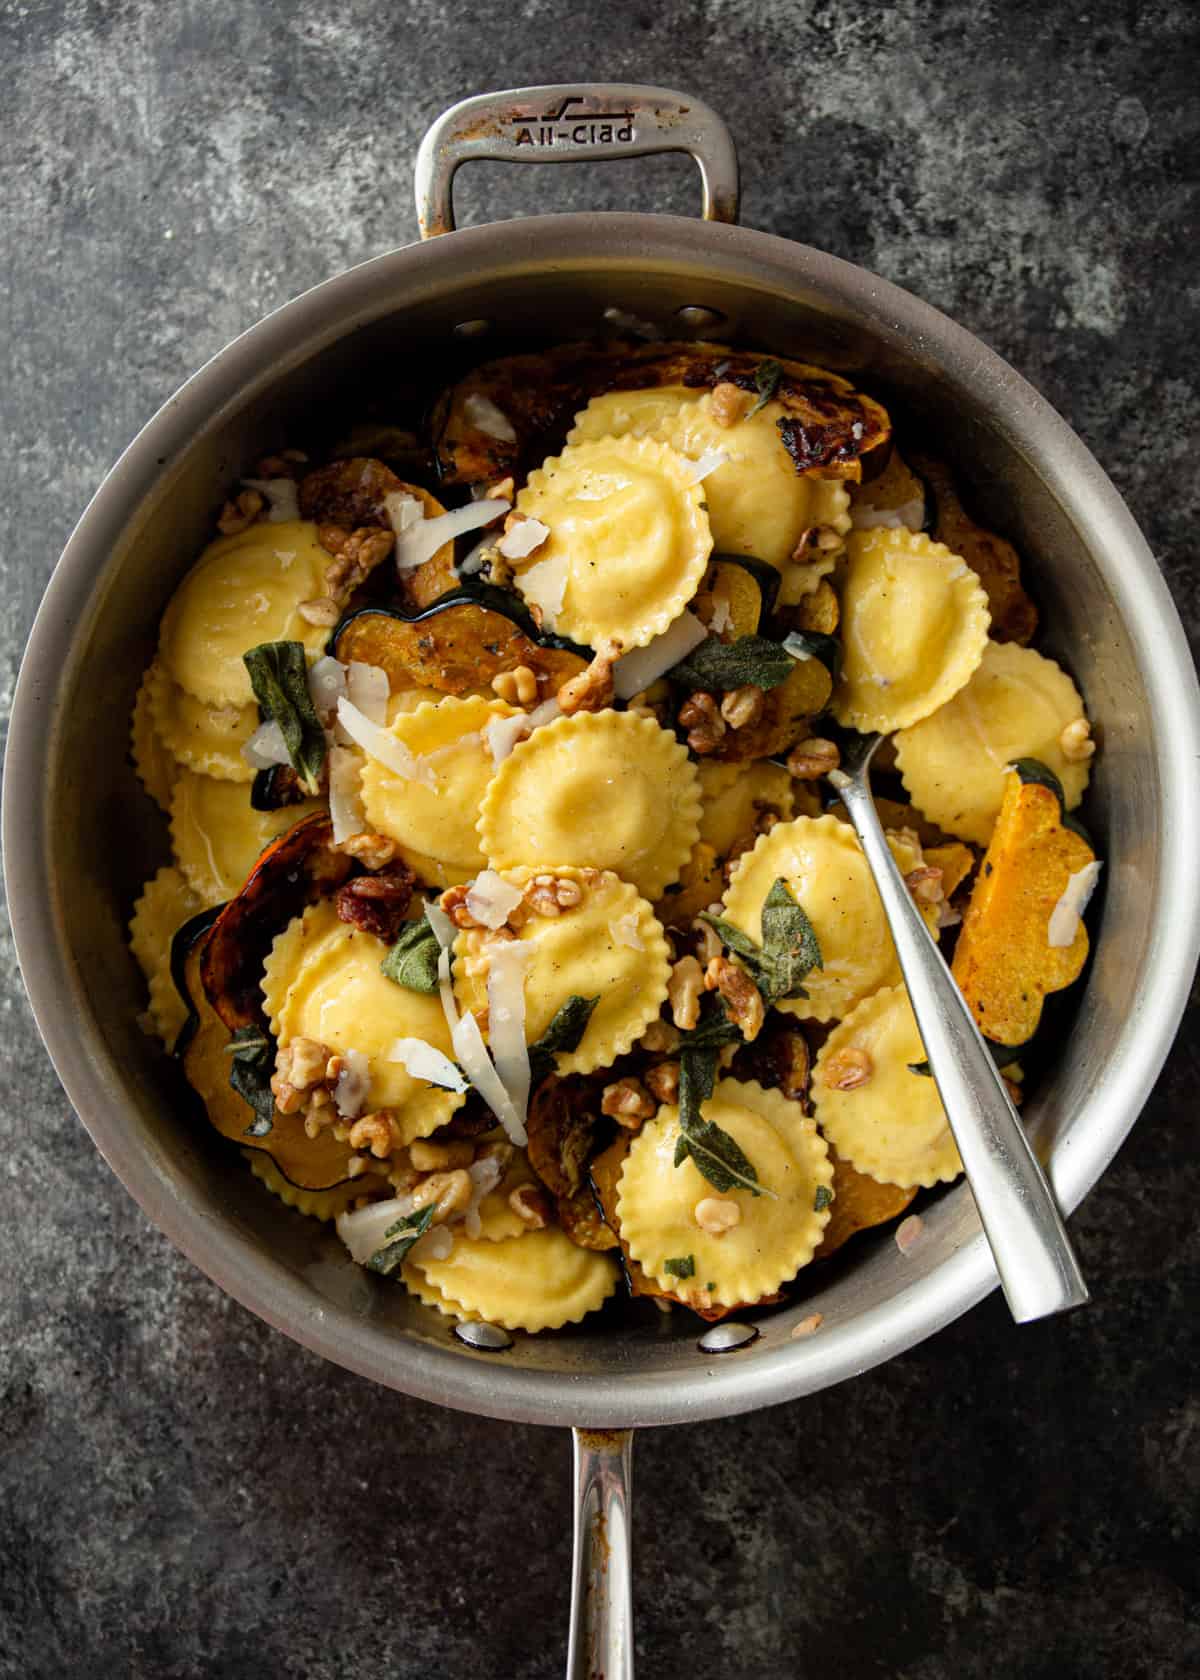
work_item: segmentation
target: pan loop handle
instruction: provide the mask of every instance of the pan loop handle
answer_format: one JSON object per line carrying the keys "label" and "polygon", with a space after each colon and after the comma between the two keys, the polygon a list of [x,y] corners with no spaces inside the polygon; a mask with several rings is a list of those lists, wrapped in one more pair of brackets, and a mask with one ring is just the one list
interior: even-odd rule
{"label": "pan loop handle", "polygon": [[451,189],[457,167],[470,160],[546,163],[615,159],[669,152],[687,152],[697,162],[703,181],[703,219],[735,223],[738,214],[739,180],[737,155],[727,126],[709,106],[685,94],[667,89],[633,84],[555,84],[483,94],[450,106],[429,128],[418,150],[415,169],[416,206],[422,240],[455,230]]}
{"label": "pan loop handle", "polygon": [[632,1430],[573,1430],[575,1483],[573,1567],[570,1632],[565,1680],[633,1680],[634,1666],[630,1511]]}

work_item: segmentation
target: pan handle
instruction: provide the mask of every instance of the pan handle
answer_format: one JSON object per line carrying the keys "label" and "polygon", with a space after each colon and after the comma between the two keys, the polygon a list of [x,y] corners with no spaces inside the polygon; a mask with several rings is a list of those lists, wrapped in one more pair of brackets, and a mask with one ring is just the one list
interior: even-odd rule
{"label": "pan handle", "polygon": [[630,1505],[632,1430],[601,1431],[578,1428],[573,1431],[575,1488],[573,1569],[570,1631],[566,1680],[634,1680]]}
{"label": "pan handle", "polygon": [[459,102],[444,112],[429,128],[418,150],[415,169],[416,204],[422,240],[455,230],[451,189],[455,172],[462,163],[478,159],[542,163],[615,159],[667,152],[688,152],[696,161],[702,177],[704,219],[735,223],[738,212],[739,178],[736,152],[727,126],[709,106],[683,93],[652,86],[584,83],[550,85],[484,94]]}

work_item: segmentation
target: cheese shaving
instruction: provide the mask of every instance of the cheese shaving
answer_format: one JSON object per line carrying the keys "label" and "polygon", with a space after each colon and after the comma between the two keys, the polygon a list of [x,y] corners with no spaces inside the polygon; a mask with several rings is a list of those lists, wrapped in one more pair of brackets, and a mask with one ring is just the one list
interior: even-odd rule
{"label": "cheese shaving", "polygon": [[550,535],[549,527],[537,519],[526,518],[521,520],[503,535],[496,544],[498,551],[508,559],[522,559],[527,557],[543,544]]}
{"label": "cheese shaving", "polygon": [[297,483],[290,478],[257,479],[247,478],[242,480],[243,485],[257,491],[267,498],[268,508],[267,521],[273,523],[298,521],[301,517],[299,508]]}
{"label": "cheese shaving", "polygon": [[707,638],[709,632],[693,613],[685,611],[646,646],[632,651],[617,661],[613,671],[614,691],[616,698],[628,700],[645,689],[681,661]]}
{"label": "cheese shaving", "polygon": [[856,529],[891,528],[905,528],[917,532],[923,531],[926,514],[924,497],[919,496],[893,509],[877,508],[863,502],[852,508],[851,515],[852,526]]}
{"label": "cheese shaving", "polygon": [[458,931],[450,916],[435,901],[426,900],[424,908],[426,918],[438,941],[440,947],[444,949],[453,945]]}
{"label": "cheese shaving", "polygon": [[[509,510],[512,503],[499,499],[485,499],[431,518],[425,518],[406,524],[396,535],[395,564],[398,572],[403,573],[413,570],[433,557],[445,544],[453,542],[458,536],[489,525]],[[394,498],[387,497],[385,505]]]}
{"label": "cheese shaving", "polygon": [[561,715],[561,709],[556,698],[551,697],[529,713],[517,713],[511,716],[498,716],[491,719],[484,727],[482,734],[495,766],[499,766],[511,753],[518,743],[539,728]]}
{"label": "cheese shaving", "polygon": [[525,1123],[516,1112],[511,1098],[489,1057],[474,1015],[470,1013],[460,1016],[453,991],[450,948],[441,951],[438,964],[439,991],[443,1010],[450,1031],[452,1046],[467,1077],[499,1120],[513,1144],[523,1147],[527,1142]]}
{"label": "cheese shaving", "polygon": [[638,910],[633,910],[609,923],[609,932],[618,943],[635,950],[644,950],[645,946],[639,932],[640,920]]}
{"label": "cheese shaving", "polygon": [[698,483],[727,463],[731,458],[728,452],[713,447],[705,450],[701,456],[695,460],[688,476],[690,483]]}
{"label": "cheese shaving", "polygon": [[1050,948],[1067,948],[1074,942],[1082,917],[1096,886],[1102,864],[1094,860],[1069,876],[1066,887],[1053,909],[1049,918],[1047,939]]}
{"label": "cheese shaving", "polygon": [[346,670],[346,696],[354,706],[373,723],[383,725],[387,720],[387,704],[390,692],[389,680],[386,671],[361,661],[351,661]]}
{"label": "cheese shaving", "polygon": [[241,755],[248,764],[257,771],[275,766],[290,763],[290,756],[279,724],[273,720],[262,723],[241,748]]}
{"label": "cheese shaving", "polygon": [[503,1170],[496,1156],[486,1155],[475,1161],[466,1169],[472,1184],[471,1200],[463,1212],[462,1219],[468,1238],[477,1239],[483,1234],[479,1210],[482,1201],[499,1183],[503,1175]]}
{"label": "cheese shaving", "polygon": [[361,799],[360,762],[358,754],[346,748],[333,746],[328,753],[330,811],[333,843],[339,845],[352,836],[366,831],[368,825]]}
{"label": "cheese shaving", "polygon": [[350,739],[394,774],[406,780],[416,780],[432,786],[436,780],[431,770],[421,764],[406,745],[367,717],[348,698],[341,698],[337,705],[337,720]]}
{"label": "cheese shaving", "polygon": [[527,1110],[531,1076],[525,1026],[526,1014],[524,987],[525,972],[534,954],[532,945],[518,940],[493,943],[490,949],[487,988],[490,1048],[496,1071],[511,1099],[514,1110],[524,1129]]}
{"label": "cheese shaving", "polygon": [[403,1037],[395,1040],[387,1052],[387,1060],[402,1064],[412,1077],[451,1091],[462,1092],[468,1090],[468,1083],[454,1063],[441,1051],[426,1041],[415,1037]]}
{"label": "cheese shaving", "polygon": [[487,435],[504,442],[513,443],[517,442],[517,433],[506,415],[491,399],[481,393],[472,392],[464,399],[463,414],[468,424]]}
{"label": "cheese shaving", "polygon": [[347,694],[346,666],[327,654],[314,663],[308,673],[308,688],[314,707],[323,719],[335,711],[338,700]]}
{"label": "cheese shaving", "polygon": [[339,1115],[345,1119],[356,1119],[365,1107],[369,1086],[369,1062],[365,1053],[354,1048],[339,1053],[342,1066],[333,1088],[333,1099]]}
{"label": "cheese shaving", "polygon": [[523,901],[523,892],[493,870],[485,869],[476,878],[468,890],[465,901],[467,909],[473,918],[487,928],[495,930],[504,925],[512,911]]}
{"label": "cheese shaving", "polygon": [[407,1219],[413,1212],[413,1195],[409,1193],[389,1200],[372,1203],[365,1207],[337,1215],[334,1228],[356,1262],[364,1265],[386,1242],[385,1233],[398,1222]]}
{"label": "cheese shaving", "polygon": [[537,562],[520,575],[519,586],[524,598],[541,609],[545,626],[552,630],[558,615],[562,611],[569,568],[568,555],[562,553]]}

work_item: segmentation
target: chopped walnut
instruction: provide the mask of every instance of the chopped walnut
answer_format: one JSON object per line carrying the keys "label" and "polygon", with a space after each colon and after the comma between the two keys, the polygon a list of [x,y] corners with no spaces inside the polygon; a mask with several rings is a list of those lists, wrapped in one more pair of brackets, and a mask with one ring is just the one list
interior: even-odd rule
{"label": "chopped walnut", "polygon": [[374,871],[384,868],[396,858],[400,849],[394,840],[371,831],[364,831],[349,837],[337,845],[336,849],[362,863],[365,868]]}
{"label": "chopped walnut", "polygon": [[360,1176],[367,1171],[371,1164],[369,1157],[354,1153],[347,1161],[347,1177],[352,1180]]}
{"label": "chopped walnut", "polygon": [[654,1054],[672,1051],[677,1047],[679,1040],[678,1030],[668,1022],[658,1019],[648,1025],[639,1042],[639,1047],[649,1053]]}
{"label": "chopped walnut", "polygon": [[1024,1099],[1024,1095],[1021,1085],[1006,1075],[1002,1075],[1002,1080],[1010,1100],[1015,1108],[1020,1108]]}
{"label": "chopped walnut", "polygon": [[510,474],[486,487],[485,498],[505,500],[510,502],[514,499],[515,489],[514,480]]}
{"label": "chopped walnut", "polygon": [[533,913],[546,917],[555,917],[563,911],[577,907],[583,900],[583,887],[579,882],[567,877],[557,877],[551,874],[538,874],[528,883],[524,890],[525,902]]}
{"label": "chopped walnut", "polygon": [[668,982],[668,999],[674,1024],[681,1031],[690,1031],[697,1025],[701,998],[704,988],[704,971],[695,957],[690,955],[681,958],[674,964]]}
{"label": "chopped walnut", "polygon": [[602,1114],[616,1119],[620,1125],[629,1127],[636,1126],[638,1122],[653,1117],[657,1105],[641,1081],[632,1077],[626,1077],[605,1087],[602,1098],[601,1109]]}
{"label": "chopped walnut", "polygon": [[239,534],[258,520],[266,506],[265,498],[256,490],[244,490],[235,499],[226,502],[217,521],[217,528],[224,535],[229,536]]}
{"label": "chopped walnut", "polygon": [[301,602],[297,610],[302,618],[312,625],[332,627],[337,622],[341,610],[337,602],[330,595]]}
{"label": "chopped walnut", "polygon": [[704,1197],[694,1208],[694,1219],[699,1228],[707,1234],[719,1237],[737,1226],[741,1219],[741,1209],[735,1201],[722,1197]]}
{"label": "chopped walnut", "polygon": [[844,547],[844,538],[837,532],[829,528],[823,528],[816,534],[815,544],[818,550],[828,553]]}
{"label": "chopped walnut", "polygon": [[411,871],[402,865],[389,871],[355,877],[340,887],[334,897],[339,920],[368,932],[390,944],[398,938],[411,900],[414,880]]}
{"label": "chopped walnut", "polygon": [[643,1074],[643,1082],[652,1095],[661,1103],[674,1103],[678,1097],[680,1074],[680,1063],[676,1061],[665,1061],[650,1068]]}
{"label": "chopped walnut", "polygon": [[699,690],[690,696],[678,713],[679,724],[687,731],[688,746],[699,756],[714,752],[720,744],[726,732],[726,725],[720,714],[716,700],[712,694]]}
{"label": "chopped walnut", "polygon": [[726,693],[720,704],[720,715],[730,729],[737,730],[757,723],[762,717],[765,702],[764,691],[755,685],[744,685]]}
{"label": "chopped walnut", "polygon": [[356,1150],[369,1149],[370,1154],[377,1160],[386,1159],[402,1142],[402,1133],[390,1111],[382,1109],[356,1120],[349,1129],[348,1138],[350,1146]]}
{"label": "chopped walnut", "polygon": [[1096,748],[1095,742],[1091,737],[1091,726],[1086,718],[1082,717],[1065,726],[1060,735],[1060,746],[1064,759],[1069,763],[1085,763],[1094,755]]}
{"label": "chopped walnut", "polygon": [[744,416],[752,401],[751,395],[732,382],[722,381],[713,388],[710,401],[712,417],[716,424],[724,428],[735,426]]}
{"label": "chopped walnut", "polygon": [[277,1050],[275,1074],[297,1089],[306,1090],[322,1082],[331,1053],[327,1046],[319,1041],[305,1037],[297,1037]]}
{"label": "chopped walnut", "polygon": [[912,895],[919,903],[934,904],[940,903],[944,896],[942,885],[943,870],[937,866],[923,865],[907,873],[904,878],[906,887]]}
{"label": "chopped walnut", "polygon": [[824,1061],[822,1069],[823,1084],[830,1090],[849,1091],[861,1088],[871,1079],[874,1070],[871,1058],[867,1051],[853,1046],[847,1046],[833,1054]]}
{"label": "chopped walnut", "polygon": [[788,772],[798,780],[816,780],[827,775],[840,765],[840,752],[835,742],[824,738],[807,738],[793,747],[786,761]]}
{"label": "chopped walnut", "polygon": [[466,900],[472,888],[473,882],[459,884],[446,890],[438,900],[439,907],[459,929],[471,930],[480,928],[483,924],[479,923],[467,907]]}
{"label": "chopped walnut", "polygon": [[586,669],[567,681],[558,691],[557,698],[561,710],[569,716],[579,712],[596,712],[612,705],[614,694],[614,666],[621,653],[621,643],[604,640],[597,649],[593,659]]}
{"label": "chopped walnut", "polygon": [[738,964],[723,956],[716,956],[709,961],[704,973],[705,989],[718,991],[731,1018],[740,1029],[746,1042],[752,1042],[761,1029],[765,1018],[765,1009],[761,994],[748,972]]}
{"label": "chopped walnut", "polygon": [[723,949],[722,943],[714,928],[707,922],[697,919],[692,922],[690,930],[695,936],[695,955],[704,964],[708,964],[712,959],[721,956]]}
{"label": "chopped walnut", "polygon": [[498,673],[492,680],[491,686],[498,697],[507,703],[528,707],[538,700],[538,678],[534,670],[526,665],[521,665],[512,670]]}
{"label": "chopped walnut", "polygon": [[472,1200],[474,1188],[469,1174],[464,1168],[450,1171],[432,1173],[417,1186],[413,1193],[413,1212],[434,1203],[435,1207],[432,1223],[439,1224],[465,1212]]}
{"label": "chopped walnut", "polygon": [[[348,533],[337,526],[319,526],[317,539],[336,557],[325,572],[325,583],[329,594],[341,603],[345,602],[373,571],[392,551],[395,539],[392,531],[365,526]],[[325,535],[333,538],[336,532],[340,547],[332,549]]]}
{"label": "chopped walnut", "polygon": [[474,1159],[475,1147],[470,1140],[450,1140],[442,1144],[425,1139],[417,1139],[409,1147],[409,1156],[413,1167],[420,1173],[458,1169],[468,1167]]}
{"label": "chopped walnut", "polygon": [[507,1199],[509,1207],[530,1230],[545,1229],[550,1222],[550,1205],[545,1191],[538,1185],[528,1183],[513,1188]]}

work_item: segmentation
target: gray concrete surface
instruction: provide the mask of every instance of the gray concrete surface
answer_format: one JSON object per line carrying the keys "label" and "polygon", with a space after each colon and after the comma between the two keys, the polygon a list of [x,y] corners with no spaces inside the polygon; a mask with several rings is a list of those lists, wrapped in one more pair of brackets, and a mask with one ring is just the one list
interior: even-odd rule
{"label": "gray concrete surface", "polygon": [[[616,0],[593,6],[223,0],[3,0],[0,253],[6,321],[1,681],[5,707],[36,602],[73,520],[121,446],[189,371],[264,311],[341,267],[412,236],[411,159],[424,126],[449,101],[488,86],[592,76],[677,83],[708,97],[731,121],[745,166],[745,220],[864,262],[962,319],[1043,389],[1091,444],[1139,516],[1193,631],[1200,628],[1197,472],[1197,33],[1190,5],[814,0]],[[7,943],[0,961],[0,1676],[400,1680],[430,1674],[527,1680],[559,1673],[567,1599],[568,1442],[557,1435],[467,1419],[379,1392],[297,1349],[223,1298],[148,1226],[93,1151],[47,1068]],[[923,1347],[841,1390],[769,1414],[642,1437],[637,1452],[638,1653],[643,1676],[866,1677],[1173,1680],[1200,1672],[1197,1624],[1197,1055],[1194,1014],[1139,1129],[1072,1224],[1096,1302],[1072,1321],[1014,1331],[995,1300]],[[691,166],[673,160],[601,171],[479,171],[463,180],[464,220],[550,207],[693,207]]]}

